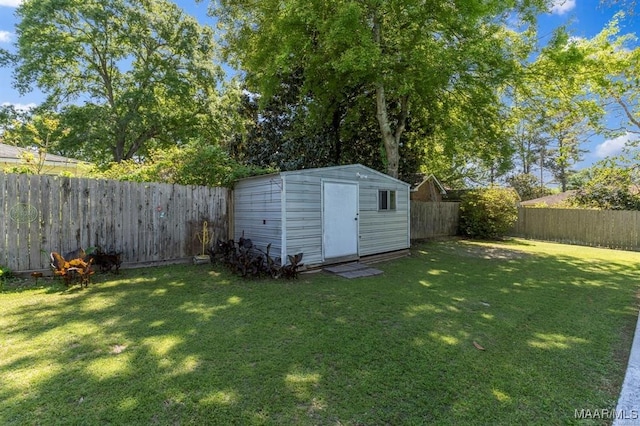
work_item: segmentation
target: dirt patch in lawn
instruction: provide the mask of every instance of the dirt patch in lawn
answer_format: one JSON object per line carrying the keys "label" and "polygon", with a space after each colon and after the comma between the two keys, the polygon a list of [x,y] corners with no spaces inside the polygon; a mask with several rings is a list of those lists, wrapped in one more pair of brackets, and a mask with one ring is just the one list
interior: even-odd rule
{"label": "dirt patch in lawn", "polygon": [[458,256],[462,256],[487,259],[510,260],[521,259],[526,258],[531,256],[531,254],[524,252],[496,246],[468,244],[458,244],[447,247]]}

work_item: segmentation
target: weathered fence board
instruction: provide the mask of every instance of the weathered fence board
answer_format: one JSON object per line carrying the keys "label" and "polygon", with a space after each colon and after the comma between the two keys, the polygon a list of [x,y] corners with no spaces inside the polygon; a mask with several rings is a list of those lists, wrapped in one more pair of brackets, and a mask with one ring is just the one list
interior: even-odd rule
{"label": "weathered fence board", "polygon": [[[6,196],[7,192],[5,184],[5,175],[0,173],[0,217],[5,218],[7,215],[7,204],[8,204]],[[5,227],[5,221],[0,219],[0,246],[6,246],[8,233]],[[6,253],[4,251],[0,251],[0,265],[7,265]]]}
{"label": "weathered fence board", "polygon": [[534,208],[519,207],[518,212],[518,220],[513,229],[513,235],[526,238],[560,242],[573,244],[635,250],[640,250],[640,211],[611,211],[576,209]]}
{"label": "weathered fence board", "polygon": [[[41,262],[42,253],[40,249],[41,245],[41,238],[38,229],[40,227],[30,226],[29,231],[28,248],[29,246],[29,269],[34,269],[32,265],[39,265]],[[28,204],[32,206],[36,205],[42,197],[41,190],[37,176],[30,176],[29,183],[29,199]],[[39,209],[35,219],[36,223],[40,222],[40,212]]]}
{"label": "weathered fence board", "polygon": [[431,202],[411,201],[411,239],[424,239],[448,236],[452,236],[457,234],[459,215],[459,209],[460,203],[456,202]]}
{"label": "weathered fence board", "polygon": [[196,232],[202,232],[203,221],[207,221],[210,237],[228,235],[228,190],[219,188],[82,179],[49,176],[4,174],[0,173],[0,264],[18,272],[49,269],[49,252],[54,251],[65,253],[78,249],[99,246],[106,251],[120,251],[125,265],[146,264],[154,262],[183,260],[199,253],[202,249]]}

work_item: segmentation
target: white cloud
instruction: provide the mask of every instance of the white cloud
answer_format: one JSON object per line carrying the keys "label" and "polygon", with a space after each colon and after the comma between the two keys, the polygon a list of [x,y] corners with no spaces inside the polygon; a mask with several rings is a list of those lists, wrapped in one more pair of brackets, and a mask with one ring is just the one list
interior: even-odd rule
{"label": "white cloud", "polygon": [[598,157],[603,158],[620,154],[625,147],[629,142],[636,141],[640,139],[639,135],[630,133],[626,133],[626,134],[615,138],[607,140],[597,146],[595,152]]}
{"label": "white cloud", "polygon": [[2,102],[2,106],[8,106],[12,105],[16,110],[22,112],[26,112],[38,106],[34,103],[25,104],[15,103],[4,102],[3,104]]}
{"label": "white cloud", "polygon": [[550,12],[553,14],[561,15],[570,11],[574,9],[576,5],[576,0],[553,0],[550,5]]}
{"label": "white cloud", "polygon": [[587,39],[583,37],[575,36],[570,36],[568,39],[567,44],[572,45],[577,45],[587,41]]}
{"label": "white cloud", "polygon": [[12,7],[15,8],[19,6],[22,2],[24,0],[0,0],[0,6]]}
{"label": "white cloud", "polygon": [[7,31],[4,31],[0,30],[0,43],[3,43],[10,42],[12,38],[13,34]]}

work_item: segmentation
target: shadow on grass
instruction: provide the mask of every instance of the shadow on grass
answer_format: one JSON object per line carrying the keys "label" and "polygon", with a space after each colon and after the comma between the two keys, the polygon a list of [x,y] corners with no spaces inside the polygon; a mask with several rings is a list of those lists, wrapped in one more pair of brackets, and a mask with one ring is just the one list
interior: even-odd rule
{"label": "shadow on grass", "polygon": [[223,272],[213,272],[208,265],[130,271],[84,290],[8,295],[8,309],[2,317],[2,355],[0,363],[0,422],[4,424],[55,423],[326,424],[359,424],[564,423],[573,421],[576,408],[614,408],[630,343],[629,326],[635,324],[638,264],[586,261],[566,256],[529,255],[515,259],[486,259],[470,255],[460,256],[461,243],[421,244],[410,258],[378,265],[386,274],[368,279],[347,280],[321,274],[303,276],[299,281],[241,281]]}

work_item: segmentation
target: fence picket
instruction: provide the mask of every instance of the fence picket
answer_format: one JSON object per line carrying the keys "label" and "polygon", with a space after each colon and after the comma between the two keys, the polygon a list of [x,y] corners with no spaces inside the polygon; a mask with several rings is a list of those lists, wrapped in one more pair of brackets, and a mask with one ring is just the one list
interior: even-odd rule
{"label": "fence picket", "polygon": [[435,202],[411,201],[411,239],[415,239],[434,238],[455,235],[458,231],[458,221],[460,209],[460,203],[452,202]]}
{"label": "fence picket", "polygon": [[42,244],[41,233],[42,224],[41,199],[41,182],[38,176],[32,174],[29,178],[29,200],[28,205],[29,211],[34,213],[33,217],[30,217],[28,222],[29,236],[28,246],[29,250],[29,260],[28,269],[34,269],[34,266],[41,265],[41,248]]}
{"label": "fence picket", "polygon": [[29,175],[18,175],[18,183],[17,198],[14,210],[12,212],[13,220],[17,229],[17,238],[19,242],[19,248],[24,254],[17,259],[20,269],[29,269],[29,240],[31,220],[29,201]]}
{"label": "fence picket", "polygon": [[49,253],[54,251],[61,252],[61,242],[63,238],[61,229],[63,222],[63,217],[62,213],[63,209],[63,201],[61,197],[62,178],[51,178],[49,181],[50,184],[49,189],[49,201],[50,199],[48,216],[49,218],[49,226],[50,228],[48,246],[45,248]]}
{"label": "fence picket", "polygon": [[101,245],[103,249],[121,251],[126,266],[156,262],[184,260],[196,254],[192,240],[195,236],[190,231],[193,223],[202,223],[203,218],[208,221],[212,232],[228,233],[227,213],[223,207],[227,205],[228,191],[224,188],[206,188],[202,187],[68,178],[48,176],[0,174],[0,264],[18,272],[49,269],[49,251],[68,252],[79,247],[86,249],[94,245]]}
{"label": "fence picket", "polygon": [[518,220],[512,234],[519,237],[591,246],[597,246],[633,250],[640,250],[640,212],[634,211],[617,211],[574,209],[538,208],[518,207]]}
{"label": "fence picket", "polygon": [[411,239],[424,239],[456,235],[458,226],[460,202],[431,202],[411,201],[410,210],[411,208]]}
{"label": "fence picket", "polygon": [[0,219],[0,242],[0,266],[6,266],[7,264],[8,231],[6,227],[6,218],[8,214],[7,207],[8,203],[6,181],[7,180],[6,175],[0,173]]}

